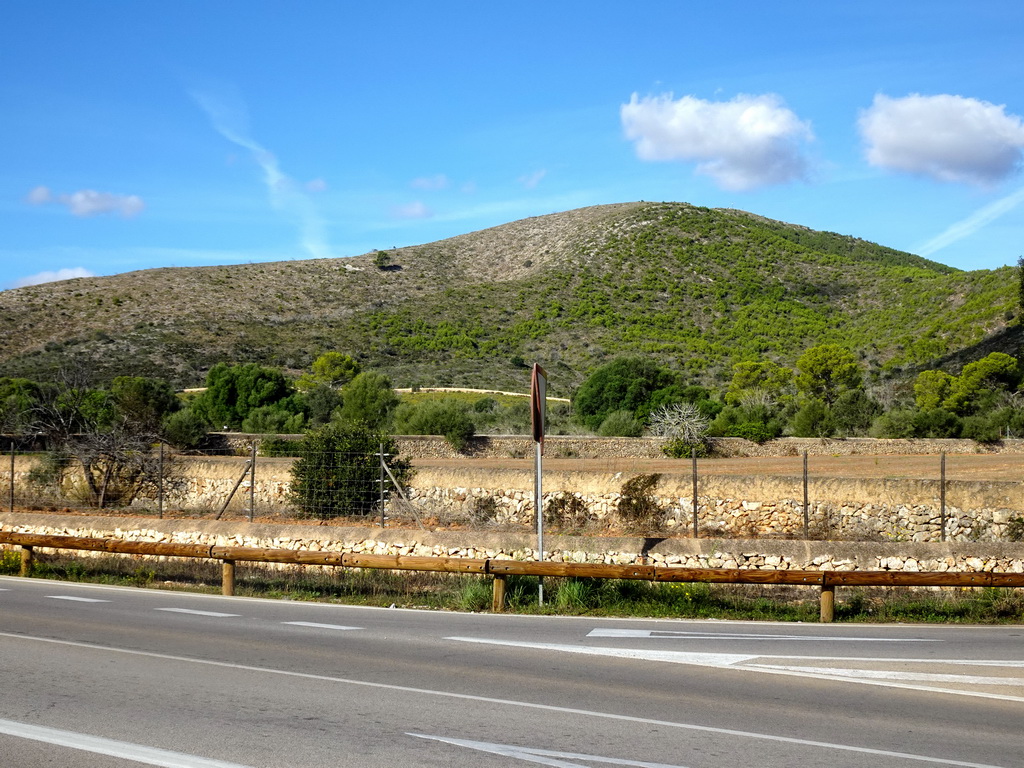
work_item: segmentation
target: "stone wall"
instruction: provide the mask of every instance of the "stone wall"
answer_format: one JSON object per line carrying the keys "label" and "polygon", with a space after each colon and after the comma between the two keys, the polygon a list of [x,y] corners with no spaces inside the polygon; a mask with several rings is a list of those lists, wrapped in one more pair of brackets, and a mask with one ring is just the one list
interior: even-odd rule
{"label": "stone wall", "polygon": [[[808,484],[810,538],[886,541],[940,541],[940,482],[931,480],[811,478]],[[466,467],[419,467],[406,491],[419,515],[476,525],[532,526],[534,473],[520,470],[481,469]],[[803,538],[803,493],[800,477],[760,476],[701,476],[698,483],[698,521],[702,536],[790,538]],[[946,539],[958,541],[998,541],[1007,539],[1014,520],[1024,516],[1024,486],[1019,482],[946,481]],[[245,461],[237,457],[178,458],[179,487],[165,494],[166,506],[207,511],[220,510],[242,473]],[[631,476],[622,473],[546,471],[544,477],[545,504],[572,496],[593,523],[614,521],[624,482]],[[254,497],[261,515],[287,508],[292,458],[258,459]],[[656,488],[657,503],[663,511],[666,531],[691,531],[693,510],[691,476],[665,474]],[[27,488],[32,458],[18,456],[15,465],[15,488]],[[235,513],[248,503],[247,479],[231,504]],[[0,468],[0,489],[9,484],[9,470]],[[137,504],[154,509],[156,499],[141,499]]]}
{"label": "stone wall", "polygon": [[[971,440],[948,439],[802,438],[781,438],[760,444],[739,438],[712,438],[709,442],[713,455],[720,457],[777,457],[798,456],[806,452],[812,456],[873,455],[905,455],[994,453],[999,454],[1024,454],[1024,439],[1008,439],[992,444],[981,444]],[[399,436],[395,437],[400,454],[414,458],[523,458],[534,456],[534,443],[529,436],[496,436],[478,435],[471,439],[463,452],[459,453],[442,438],[434,436]],[[548,436],[545,441],[545,455],[552,458],[664,458],[665,438],[612,438],[581,436]],[[263,434],[215,433],[212,437],[216,446],[239,455],[248,455],[253,442],[262,440]],[[278,436],[290,440],[300,440],[302,435]]]}
{"label": "stone wall", "polygon": [[[655,564],[701,568],[742,568],[766,570],[862,570],[1024,573],[1024,544],[970,543],[887,543],[743,540],[615,537],[550,536],[546,537],[545,559],[553,561],[617,564]],[[2,512],[0,518],[2,530],[31,533],[209,545],[356,552],[360,553],[530,560],[536,559],[535,537],[529,534],[428,531],[404,529],[348,528],[329,526],[255,524],[237,522],[161,520],[133,517],[67,516],[55,514]],[[107,553],[79,552],[79,556],[111,556]]]}

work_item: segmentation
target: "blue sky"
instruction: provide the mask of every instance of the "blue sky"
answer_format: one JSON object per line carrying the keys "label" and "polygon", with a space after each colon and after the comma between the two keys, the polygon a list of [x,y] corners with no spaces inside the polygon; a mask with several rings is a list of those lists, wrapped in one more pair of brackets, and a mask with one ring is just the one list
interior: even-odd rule
{"label": "blue sky", "polygon": [[0,289],[65,277],[112,274],[140,269],[356,255],[372,249],[418,244],[531,216],[605,203],[662,200],[731,208],[879,242],[965,269],[995,268],[1024,255],[1024,52],[1024,4],[1013,2],[681,2],[586,3],[344,2],[7,0],[0,37]]}

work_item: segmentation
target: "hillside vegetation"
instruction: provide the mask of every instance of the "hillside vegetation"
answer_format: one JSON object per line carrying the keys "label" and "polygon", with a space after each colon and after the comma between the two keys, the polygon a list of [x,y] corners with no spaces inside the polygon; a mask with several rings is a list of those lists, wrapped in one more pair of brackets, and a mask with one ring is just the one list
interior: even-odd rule
{"label": "hillside vegetation", "polygon": [[790,366],[810,346],[832,342],[853,350],[875,380],[979,357],[993,350],[1017,354],[1017,280],[1011,268],[965,272],[858,239],[808,229],[733,210],[713,210],[680,203],[631,203],[594,207],[529,219],[433,243],[350,258],[140,271],[109,277],[80,279],[0,292],[0,371],[7,376],[45,377],[64,365],[90,366],[102,381],[124,374],[160,376],[182,387],[202,384],[207,369],[219,361],[255,362],[299,371],[325,350],[341,350],[355,356],[365,368],[387,373],[396,386],[456,385],[524,390],[530,377],[526,365],[537,360],[548,370],[552,394],[569,395],[593,368],[622,353],[651,357],[696,383],[721,384],[730,379],[734,362],[768,359]]}

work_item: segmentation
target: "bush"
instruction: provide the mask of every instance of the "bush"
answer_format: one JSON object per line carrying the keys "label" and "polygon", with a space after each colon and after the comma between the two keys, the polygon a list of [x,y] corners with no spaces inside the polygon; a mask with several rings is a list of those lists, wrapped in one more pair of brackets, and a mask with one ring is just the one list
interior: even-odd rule
{"label": "bush", "polygon": [[205,440],[207,436],[207,423],[190,409],[183,409],[170,414],[164,419],[162,432],[165,440],[179,450],[186,450],[198,448]]}
{"label": "bush", "polygon": [[713,453],[709,442],[705,441],[701,441],[697,443],[689,443],[682,439],[677,438],[667,442],[662,448],[662,452],[668,457],[678,459],[682,459],[693,458],[695,454],[697,458],[709,458]]}
{"label": "bush", "polygon": [[1014,542],[1020,542],[1024,541],[1024,517],[1019,516],[1014,518],[1010,518],[1006,525],[1005,533],[1008,540]]}
{"label": "bush", "polygon": [[635,533],[647,533],[660,531],[664,523],[664,512],[653,493],[662,475],[656,473],[639,475],[628,480],[623,484],[617,510],[618,515],[626,530]]}
{"label": "bush", "polygon": [[572,493],[564,492],[550,498],[544,508],[544,515],[545,523],[561,531],[579,531],[585,528],[594,518],[583,499]]}
{"label": "bush", "polygon": [[454,449],[461,452],[475,433],[475,426],[464,406],[453,400],[447,399],[433,399],[415,403],[403,403],[394,411],[393,428],[397,434],[422,435],[442,435]]}
{"label": "bush", "polygon": [[640,437],[643,432],[643,425],[634,415],[632,411],[626,410],[618,410],[610,413],[601,423],[597,431],[598,435],[605,437]]}
{"label": "bush", "polygon": [[411,477],[410,463],[396,457],[397,449],[393,439],[364,423],[335,422],[308,433],[300,445],[298,458],[292,467],[291,499],[302,516],[320,519],[329,519],[345,515],[370,515],[378,508],[380,497],[380,449],[393,456],[387,463],[400,483]]}

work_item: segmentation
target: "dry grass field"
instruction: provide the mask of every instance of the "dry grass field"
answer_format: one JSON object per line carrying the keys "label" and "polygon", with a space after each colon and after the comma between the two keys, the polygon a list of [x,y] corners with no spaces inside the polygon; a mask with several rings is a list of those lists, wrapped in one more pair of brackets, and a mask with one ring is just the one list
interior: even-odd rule
{"label": "dry grass field", "polygon": [[[808,474],[812,477],[902,479],[938,479],[940,475],[940,455],[897,455],[811,456],[808,463]],[[951,454],[946,456],[946,478],[953,481],[1007,481],[1024,480],[1024,455],[1004,454]],[[602,459],[544,458],[544,470],[572,472],[690,474],[691,462],[687,459]],[[698,473],[703,476],[801,476],[803,469],[802,456],[789,457],[705,459],[698,460]],[[493,458],[457,459],[414,459],[413,466],[475,469],[516,469],[533,471],[534,459]]]}

